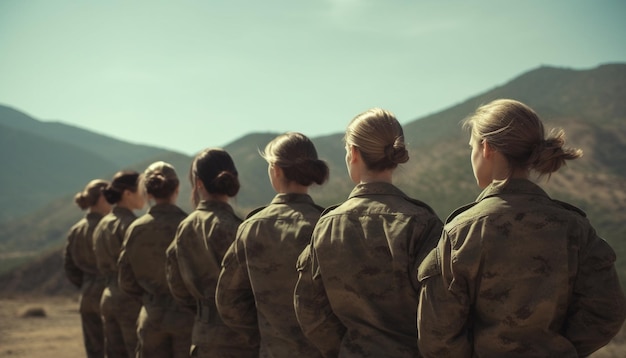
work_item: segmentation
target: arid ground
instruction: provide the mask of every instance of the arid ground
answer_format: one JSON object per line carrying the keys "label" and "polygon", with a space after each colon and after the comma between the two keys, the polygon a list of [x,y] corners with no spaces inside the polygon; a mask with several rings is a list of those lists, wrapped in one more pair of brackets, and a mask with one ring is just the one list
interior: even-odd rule
{"label": "arid ground", "polygon": [[[40,297],[0,298],[0,358],[47,358],[52,357],[75,358],[86,357],[83,346],[77,298],[62,297]],[[626,356],[626,334],[624,330],[607,346],[590,356],[594,358],[622,358]],[[39,316],[45,312],[45,317]]]}
{"label": "arid ground", "polygon": [[[82,334],[78,309],[78,302],[76,298],[61,297],[31,298],[0,299],[0,358],[20,357],[29,358],[60,357],[72,358],[86,357],[82,342]],[[45,317],[37,316],[41,309],[45,312]],[[33,316],[28,316],[29,310]]]}

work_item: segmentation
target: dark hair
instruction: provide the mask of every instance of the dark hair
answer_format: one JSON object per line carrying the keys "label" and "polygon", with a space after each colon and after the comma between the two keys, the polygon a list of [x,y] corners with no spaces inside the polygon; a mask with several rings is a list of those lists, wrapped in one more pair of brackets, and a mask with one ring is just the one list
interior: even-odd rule
{"label": "dark hair", "polygon": [[128,190],[132,192],[137,192],[139,173],[132,171],[120,171],[115,174],[111,183],[103,190],[103,194],[105,198],[109,204],[115,204],[119,202],[122,198],[124,191]]}
{"label": "dark hair", "polygon": [[149,166],[144,172],[141,177],[141,182],[146,192],[155,198],[162,199],[166,199],[172,196],[175,192],[179,185],[179,180],[174,168],[171,164],[161,161],[157,161]]}
{"label": "dark hair", "polygon": [[463,121],[464,128],[469,128],[473,137],[479,140],[484,140],[496,150],[504,155],[511,167],[510,175],[515,168],[524,168],[533,169],[541,175],[551,174],[564,165],[566,160],[576,159],[582,156],[582,150],[565,147],[565,134],[563,130],[553,130],[546,139],[543,124],[538,115],[528,106],[518,101],[507,99],[499,99],[479,107],[474,114]]}
{"label": "dark hair", "polygon": [[97,204],[103,189],[109,185],[109,182],[104,180],[96,179],[89,182],[86,186],[83,191],[76,194],[74,198],[75,203],[83,210],[84,210]]}
{"label": "dark hair", "polygon": [[223,194],[232,197],[236,195],[241,187],[238,178],[238,173],[234,163],[231,157],[225,150],[217,148],[208,148],[198,154],[195,158],[190,169],[190,179],[193,184],[195,178],[200,179],[208,193],[213,194]]}
{"label": "dark hair", "polygon": [[288,132],[278,136],[268,143],[264,150],[260,154],[267,162],[276,165],[282,169],[287,180],[296,182],[301,185],[308,186],[314,183],[321,184],[327,180],[329,175],[329,169],[326,163],[318,158],[316,149],[312,141],[306,135],[296,132]]}
{"label": "dark hair", "polygon": [[372,108],[356,116],[349,124],[344,139],[347,144],[356,147],[359,151],[368,169],[375,171],[381,171],[395,168],[400,164],[409,161],[409,155],[405,145],[403,131],[402,127],[394,115],[389,111],[379,108]]}

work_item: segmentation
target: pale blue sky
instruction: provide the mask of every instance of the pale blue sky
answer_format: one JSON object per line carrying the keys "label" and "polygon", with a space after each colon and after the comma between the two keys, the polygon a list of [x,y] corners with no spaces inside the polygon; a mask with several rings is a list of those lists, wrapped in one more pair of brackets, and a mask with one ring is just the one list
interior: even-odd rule
{"label": "pale blue sky", "polygon": [[342,132],[353,115],[376,105],[390,110],[404,123],[443,109],[503,83],[542,64],[583,70],[605,63],[626,62],[626,0],[533,0],[515,1],[493,0],[428,0],[291,0],[269,1],[247,0],[108,1],[82,0],[0,0],[0,104],[12,106],[42,120],[58,120],[132,142],[150,144],[190,154],[209,146],[223,146],[247,133],[259,131],[299,131],[311,136]]}

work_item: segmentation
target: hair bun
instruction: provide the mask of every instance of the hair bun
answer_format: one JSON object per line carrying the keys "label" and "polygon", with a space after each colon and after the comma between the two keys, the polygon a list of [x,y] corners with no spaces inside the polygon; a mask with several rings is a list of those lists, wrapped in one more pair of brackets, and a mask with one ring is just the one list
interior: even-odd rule
{"label": "hair bun", "polygon": [[397,138],[393,144],[386,145],[384,149],[385,155],[392,163],[399,164],[407,162],[409,158],[408,152],[403,142],[400,138]]}

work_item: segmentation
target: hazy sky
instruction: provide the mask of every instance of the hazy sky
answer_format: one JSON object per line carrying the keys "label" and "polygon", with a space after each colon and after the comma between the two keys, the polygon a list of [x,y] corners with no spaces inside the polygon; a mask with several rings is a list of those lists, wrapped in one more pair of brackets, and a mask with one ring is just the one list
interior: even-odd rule
{"label": "hazy sky", "polygon": [[486,0],[286,0],[274,1],[244,0],[109,1],[82,0],[0,0],[0,103],[23,111],[40,120],[58,120],[132,142],[150,144],[190,154],[209,146],[222,146],[252,131],[299,131],[311,136],[342,132],[352,116],[376,105],[390,110],[404,123],[446,108],[510,80],[527,71],[543,65],[584,69],[611,62],[626,62],[626,0],[526,0],[522,1]]}

